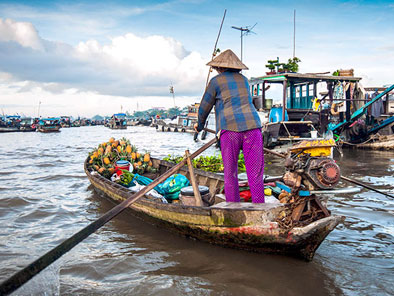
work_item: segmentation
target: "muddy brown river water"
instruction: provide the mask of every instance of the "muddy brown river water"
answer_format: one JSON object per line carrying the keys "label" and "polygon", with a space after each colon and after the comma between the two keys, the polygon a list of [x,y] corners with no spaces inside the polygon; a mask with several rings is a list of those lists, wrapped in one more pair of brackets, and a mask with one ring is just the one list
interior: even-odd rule
{"label": "muddy brown river water", "polygon": [[[130,211],[125,211],[14,293],[14,295],[265,295],[394,295],[394,199],[364,189],[357,194],[341,194],[329,197],[329,207],[333,213],[346,216],[346,220],[329,235],[317,251],[314,260],[309,263],[283,256],[251,253],[218,247],[181,237],[146,223],[132,216]],[[116,138],[127,137],[142,151],[149,150],[155,158],[171,154],[182,154],[186,148],[195,151],[203,142],[194,143],[192,134],[170,133],[159,133],[148,127],[130,127],[126,130],[116,131],[99,126],[62,129],[60,133],[53,134],[31,133],[14,133],[0,134],[0,281],[4,280],[97,218],[114,205],[94,191],[83,171],[83,163],[89,151],[99,143],[107,141],[111,135]],[[384,152],[345,150],[343,156],[336,157],[344,175],[366,183],[383,191],[394,193],[394,152]],[[283,167],[283,161],[266,156],[266,173],[273,175],[281,174]],[[220,153],[211,147],[205,154]]]}

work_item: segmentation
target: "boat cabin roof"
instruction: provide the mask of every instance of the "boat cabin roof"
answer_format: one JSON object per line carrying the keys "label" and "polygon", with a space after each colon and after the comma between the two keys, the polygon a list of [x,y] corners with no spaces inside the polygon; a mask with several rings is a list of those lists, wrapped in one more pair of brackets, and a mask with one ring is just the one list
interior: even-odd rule
{"label": "boat cabin roof", "polygon": [[22,117],[18,115],[6,115],[5,118],[8,119],[19,119]]}
{"label": "boat cabin roof", "polygon": [[318,82],[342,81],[347,82],[357,82],[361,80],[361,77],[347,76],[337,76],[320,74],[308,73],[303,74],[299,73],[279,73],[277,74],[267,75],[259,77],[252,77],[250,80],[251,84],[257,83],[265,81],[271,83],[283,83],[284,80],[289,81],[293,83]]}
{"label": "boat cabin roof", "polygon": [[[380,91],[385,91],[389,86],[385,87],[364,87],[364,90],[367,91],[377,91],[382,92]],[[393,91],[388,92],[390,93],[394,93],[394,89]]]}
{"label": "boat cabin roof", "polygon": [[41,118],[40,121],[51,121],[60,120],[60,118]]}
{"label": "boat cabin roof", "polygon": [[126,117],[126,114],[124,113],[116,113],[118,114],[113,114],[114,117]]}

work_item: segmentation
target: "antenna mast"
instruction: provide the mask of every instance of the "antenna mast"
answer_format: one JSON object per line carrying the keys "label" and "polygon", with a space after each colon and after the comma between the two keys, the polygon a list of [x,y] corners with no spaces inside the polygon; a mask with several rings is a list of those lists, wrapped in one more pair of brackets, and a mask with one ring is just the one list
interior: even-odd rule
{"label": "antenna mast", "polygon": [[240,31],[241,43],[241,53],[240,58],[241,56],[241,63],[243,59],[243,36],[245,35],[249,35],[251,33],[257,34],[252,31],[252,30],[256,25],[257,23],[250,28],[248,27],[250,26],[242,27],[238,27],[232,26],[231,28],[235,29]]}
{"label": "antenna mast", "polygon": [[295,57],[295,48],[296,32],[296,11],[294,8],[294,26],[293,41],[293,61]]}

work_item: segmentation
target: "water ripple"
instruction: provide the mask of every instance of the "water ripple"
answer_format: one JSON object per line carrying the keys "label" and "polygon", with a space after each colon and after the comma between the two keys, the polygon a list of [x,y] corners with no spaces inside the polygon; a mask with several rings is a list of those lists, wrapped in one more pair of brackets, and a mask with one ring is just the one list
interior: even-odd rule
{"label": "water ripple", "polygon": [[[363,189],[359,194],[329,196],[329,207],[334,214],[346,216],[346,220],[329,235],[318,250],[313,262],[307,263],[287,257],[250,253],[213,246],[180,237],[134,217],[127,211],[121,214],[88,238],[20,290],[19,295],[41,294],[54,295],[235,295],[308,295],[312,291],[319,295],[386,295],[394,295],[391,276],[394,270],[394,201],[388,197]],[[193,134],[169,133],[159,133],[148,127],[130,127],[126,130],[113,131],[103,127],[66,128],[57,134],[30,133],[2,135],[0,161],[0,255],[0,281],[4,279],[90,223],[112,208],[113,204],[93,191],[83,171],[83,162],[89,151],[112,136],[116,138],[126,137],[142,151],[150,151],[154,157],[163,157],[169,154],[182,155],[186,150],[195,151],[206,141],[193,142]],[[337,158],[343,175],[362,181],[380,190],[394,193],[394,158],[391,152],[363,151],[345,151],[343,158]],[[278,175],[282,173],[283,162],[267,155],[265,167],[267,174]],[[211,146],[204,154],[208,155],[219,154],[218,150]]]}

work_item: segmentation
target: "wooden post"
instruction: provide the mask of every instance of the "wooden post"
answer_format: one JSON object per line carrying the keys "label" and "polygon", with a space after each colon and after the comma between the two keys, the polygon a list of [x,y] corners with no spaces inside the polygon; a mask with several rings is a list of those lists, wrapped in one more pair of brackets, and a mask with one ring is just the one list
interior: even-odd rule
{"label": "wooden post", "polygon": [[189,150],[187,150],[186,149],[185,154],[187,161],[191,181],[197,206],[203,206],[202,198],[201,197],[197,182],[195,177],[194,170],[190,156]]}
{"label": "wooden post", "polygon": [[284,122],[285,121],[286,107],[287,88],[287,78],[285,78],[285,80],[283,82],[283,99],[282,116],[282,122]]}
{"label": "wooden post", "polygon": [[313,85],[313,99],[317,98],[317,82],[314,82]]}
{"label": "wooden post", "polygon": [[312,104],[310,103],[312,103],[309,98],[310,96],[310,86],[309,88],[310,84],[308,82],[306,85],[306,97],[305,102],[306,106],[305,107],[306,109],[310,109],[309,107],[309,103],[312,107]]}

